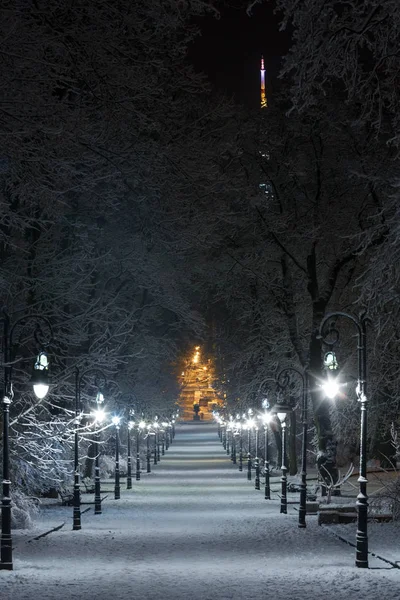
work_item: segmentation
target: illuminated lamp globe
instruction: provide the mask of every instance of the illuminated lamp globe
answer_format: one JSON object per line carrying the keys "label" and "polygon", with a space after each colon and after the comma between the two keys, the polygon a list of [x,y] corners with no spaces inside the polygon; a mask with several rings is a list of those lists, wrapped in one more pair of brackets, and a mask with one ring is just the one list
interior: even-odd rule
{"label": "illuminated lamp globe", "polygon": [[48,368],[49,364],[46,352],[40,352],[37,358],[32,376],[31,381],[33,388],[35,394],[38,399],[43,399],[47,394],[49,390],[50,385],[49,380],[49,375]]}

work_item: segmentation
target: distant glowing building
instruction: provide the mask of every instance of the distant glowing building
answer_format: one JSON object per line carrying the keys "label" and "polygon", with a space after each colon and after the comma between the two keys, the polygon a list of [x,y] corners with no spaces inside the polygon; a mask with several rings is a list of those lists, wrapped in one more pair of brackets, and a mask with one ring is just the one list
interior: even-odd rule
{"label": "distant glowing building", "polygon": [[261,108],[267,108],[268,106],[266,91],[265,76],[264,56],[261,56],[261,66],[260,73],[261,83],[260,87],[261,99]]}
{"label": "distant glowing building", "polygon": [[195,405],[198,406],[201,418],[205,420],[212,420],[212,409],[221,402],[213,388],[212,382],[215,378],[215,371],[213,361],[209,358],[205,358],[202,354],[200,346],[196,346],[190,358],[186,359],[185,366],[180,378],[181,390],[179,402],[183,420],[192,420],[195,414],[194,409]]}

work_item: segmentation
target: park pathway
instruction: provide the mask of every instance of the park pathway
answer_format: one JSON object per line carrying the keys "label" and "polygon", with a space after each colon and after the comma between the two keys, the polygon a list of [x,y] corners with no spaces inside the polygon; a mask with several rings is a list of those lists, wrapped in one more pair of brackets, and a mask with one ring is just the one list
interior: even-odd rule
{"label": "park pathway", "polygon": [[[255,491],[253,482],[247,482],[245,472],[241,473],[233,466],[218,440],[216,426],[208,423],[184,423],[177,426],[176,438],[166,454],[150,475],[143,472],[141,482],[133,482],[133,489],[127,492],[122,485],[121,500],[115,501],[111,495],[104,503],[103,515],[94,516],[92,512],[83,515],[81,532],[72,532],[71,508],[61,507],[46,510],[39,525],[42,531],[64,519],[66,527],[37,541],[31,541],[35,533],[15,533],[15,568],[13,572],[0,572],[0,596],[1,600],[127,600],[246,600],[272,598],[276,600],[314,600],[331,597],[340,600],[352,598],[396,600],[400,597],[400,570],[379,568],[362,572],[354,567],[354,550],[317,525],[316,518],[309,517],[307,530],[298,530],[296,511],[291,506],[288,515],[279,515],[279,498],[265,502],[262,491]],[[277,479],[272,488],[278,490],[279,484]]]}

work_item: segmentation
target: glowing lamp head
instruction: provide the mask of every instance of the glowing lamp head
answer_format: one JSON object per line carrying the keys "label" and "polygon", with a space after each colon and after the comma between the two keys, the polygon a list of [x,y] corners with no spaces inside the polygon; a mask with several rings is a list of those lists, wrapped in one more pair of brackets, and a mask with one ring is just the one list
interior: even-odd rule
{"label": "glowing lamp head", "polygon": [[101,424],[104,420],[105,420],[106,416],[104,409],[97,409],[93,414],[95,423]]}
{"label": "glowing lamp head", "polygon": [[146,422],[143,420],[142,419],[139,423],[138,427],[140,428],[138,429],[144,429],[146,426]]}
{"label": "glowing lamp head", "polygon": [[338,395],[339,391],[339,386],[335,378],[329,377],[328,378],[322,387],[325,394],[328,398],[333,399]]}
{"label": "glowing lamp head", "polygon": [[265,412],[262,416],[261,418],[264,424],[264,425],[268,425],[271,421],[272,417],[271,413],[267,412]]}
{"label": "glowing lamp head", "polygon": [[337,360],[335,352],[331,351],[325,353],[323,361],[325,369],[329,370],[330,371],[334,371],[338,370],[339,366]]}
{"label": "glowing lamp head", "polygon": [[281,423],[284,424],[286,420],[287,413],[285,412],[277,412],[277,415]]}
{"label": "glowing lamp head", "polygon": [[120,423],[121,419],[119,416],[113,416],[112,418],[112,422],[114,426],[118,427]]}
{"label": "glowing lamp head", "polygon": [[32,376],[31,381],[33,388],[35,394],[38,399],[43,399],[47,395],[49,388],[49,371],[48,373],[49,363],[48,358],[46,352],[40,352],[37,357]]}

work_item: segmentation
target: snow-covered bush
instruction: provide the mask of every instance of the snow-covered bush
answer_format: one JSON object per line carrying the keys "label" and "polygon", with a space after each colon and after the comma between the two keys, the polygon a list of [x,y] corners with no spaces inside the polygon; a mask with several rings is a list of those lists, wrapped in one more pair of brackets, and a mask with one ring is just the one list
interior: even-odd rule
{"label": "snow-covered bush", "polygon": [[15,490],[12,494],[11,524],[13,529],[30,529],[33,525],[33,519],[38,513],[38,502],[22,493],[21,491]]}
{"label": "snow-covered bush", "polygon": [[108,455],[101,455],[99,459],[100,469],[100,474],[101,478],[110,478],[113,476],[115,467],[115,459],[112,457]]}

